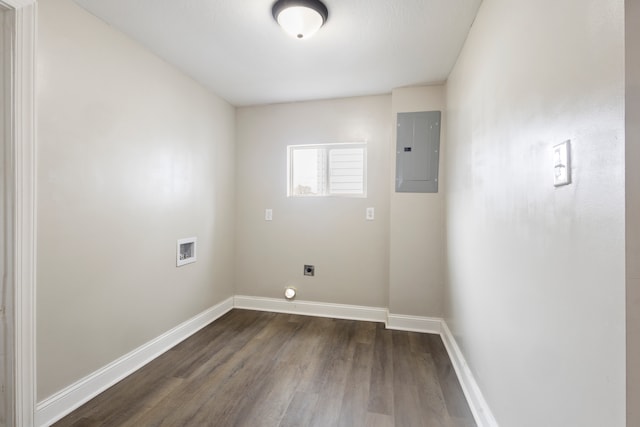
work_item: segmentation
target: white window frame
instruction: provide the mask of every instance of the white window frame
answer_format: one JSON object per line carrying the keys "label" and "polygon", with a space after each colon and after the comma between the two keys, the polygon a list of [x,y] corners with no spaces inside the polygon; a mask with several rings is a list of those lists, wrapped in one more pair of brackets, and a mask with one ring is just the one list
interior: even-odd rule
{"label": "white window frame", "polygon": [[[298,198],[322,198],[326,197],[349,198],[367,198],[367,168],[368,146],[366,141],[361,142],[326,143],[318,144],[309,144],[291,145],[287,146],[287,197]],[[352,148],[363,148],[363,189],[362,194],[341,194],[337,193],[333,194],[329,193],[329,176],[330,172],[329,163],[329,151],[333,149],[339,149],[341,148],[345,149]],[[325,190],[322,194],[312,194],[308,195],[294,194],[293,187],[293,151],[301,149],[323,149],[327,150],[326,161],[327,162],[325,170],[323,186]]]}

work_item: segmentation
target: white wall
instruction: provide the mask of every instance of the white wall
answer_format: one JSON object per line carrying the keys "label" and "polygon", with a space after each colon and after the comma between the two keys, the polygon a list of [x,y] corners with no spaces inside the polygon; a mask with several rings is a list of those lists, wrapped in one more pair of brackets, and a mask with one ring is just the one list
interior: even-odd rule
{"label": "white wall", "polygon": [[[625,397],[624,58],[623,1],[580,0],[515,2],[508,0],[485,0],[447,85],[447,196],[446,207],[448,276],[446,318],[499,424],[505,426],[617,426],[625,424]],[[553,187],[551,146],[568,139],[572,140],[574,184],[559,188]]]}
{"label": "white wall", "polygon": [[636,1],[625,1],[625,12],[626,92],[626,133],[625,137],[626,181],[626,228],[627,304],[626,309],[627,323],[627,427],[640,426],[640,170],[638,166],[640,162],[640,25],[640,3]]}
{"label": "white wall", "polygon": [[[298,299],[310,301],[387,307],[389,192],[389,163],[388,158],[391,127],[390,116],[391,96],[376,96],[242,108],[237,109],[236,210],[236,293],[242,295],[282,298],[285,285],[292,284],[298,287]],[[347,142],[368,141],[368,173],[367,198],[287,198],[287,145]],[[303,264],[314,264],[316,269],[315,277],[303,277]],[[375,207],[375,221],[365,221],[366,207]],[[265,208],[273,208],[273,221],[264,221]]]}
{"label": "white wall", "polygon": [[392,93],[392,123],[396,123],[397,112],[442,111],[443,119],[441,126],[439,184],[439,193],[395,193],[396,145],[396,136],[395,125],[389,154],[391,163],[390,186],[390,218],[389,239],[390,243],[389,272],[389,311],[394,314],[434,317],[442,317],[442,302],[445,279],[444,250],[445,233],[444,224],[444,163],[444,151],[446,144],[445,113],[445,94],[443,86],[425,86],[394,89]]}
{"label": "white wall", "polygon": [[[234,213],[234,108],[69,0],[40,0],[39,5],[37,84],[38,125],[37,353],[38,400],[48,396],[233,294]],[[198,236],[198,262],[176,269],[176,238]]]}

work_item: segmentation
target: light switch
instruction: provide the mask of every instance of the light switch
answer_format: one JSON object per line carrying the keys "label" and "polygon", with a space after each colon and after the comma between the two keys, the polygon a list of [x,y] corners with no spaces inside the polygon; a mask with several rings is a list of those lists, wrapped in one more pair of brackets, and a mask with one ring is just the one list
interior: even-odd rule
{"label": "light switch", "polygon": [[554,185],[555,187],[566,185],[571,183],[571,164],[570,141],[568,140],[553,147],[553,156],[554,178]]}
{"label": "light switch", "polygon": [[272,221],[273,215],[272,209],[265,209],[265,221]]}
{"label": "light switch", "polygon": [[374,208],[372,207],[368,207],[366,210],[366,220],[372,221],[373,220],[375,215],[374,212]]}

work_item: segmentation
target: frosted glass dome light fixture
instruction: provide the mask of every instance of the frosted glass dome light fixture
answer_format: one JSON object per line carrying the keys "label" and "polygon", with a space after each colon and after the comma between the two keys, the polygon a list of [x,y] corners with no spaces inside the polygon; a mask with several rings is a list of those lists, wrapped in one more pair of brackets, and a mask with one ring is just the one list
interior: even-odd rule
{"label": "frosted glass dome light fixture", "polygon": [[310,37],[317,32],[326,21],[328,17],[328,9],[320,0],[277,0],[272,7],[272,14],[277,23],[289,34],[299,39],[305,39]]}

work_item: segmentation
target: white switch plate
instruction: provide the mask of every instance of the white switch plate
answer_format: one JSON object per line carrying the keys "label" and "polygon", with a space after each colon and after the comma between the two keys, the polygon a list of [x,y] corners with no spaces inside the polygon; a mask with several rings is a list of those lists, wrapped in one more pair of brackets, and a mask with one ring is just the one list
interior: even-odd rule
{"label": "white switch plate", "polygon": [[366,210],[366,220],[373,221],[375,216],[374,209],[373,207],[368,207]]}
{"label": "white switch plate", "polygon": [[566,185],[571,183],[571,150],[570,141],[568,140],[553,147],[553,156],[554,178],[554,185],[555,187]]}
{"label": "white switch plate", "polygon": [[272,221],[273,215],[272,209],[265,209],[265,221]]}

